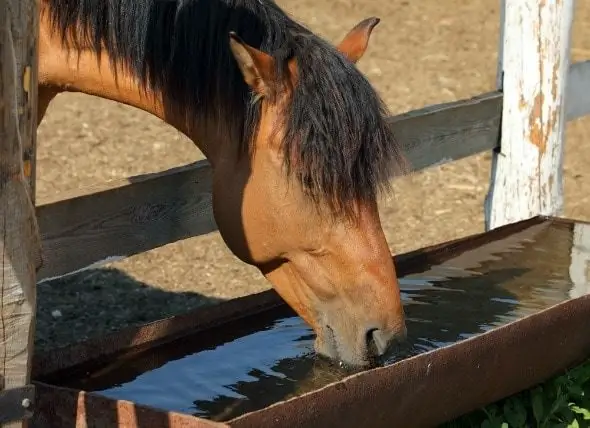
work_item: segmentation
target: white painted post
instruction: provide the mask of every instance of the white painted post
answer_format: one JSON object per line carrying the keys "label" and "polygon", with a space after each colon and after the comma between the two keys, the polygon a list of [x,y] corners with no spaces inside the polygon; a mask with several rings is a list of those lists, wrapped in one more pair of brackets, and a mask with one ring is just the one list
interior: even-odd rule
{"label": "white painted post", "polygon": [[559,215],[563,205],[562,178],[563,139],[565,119],[565,102],[566,78],[568,73],[571,32],[574,10],[574,0],[502,0],[501,47],[499,54],[499,83],[503,92],[503,110],[500,151],[493,154],[490,188],[484,206],[486,231],[538,215]]}

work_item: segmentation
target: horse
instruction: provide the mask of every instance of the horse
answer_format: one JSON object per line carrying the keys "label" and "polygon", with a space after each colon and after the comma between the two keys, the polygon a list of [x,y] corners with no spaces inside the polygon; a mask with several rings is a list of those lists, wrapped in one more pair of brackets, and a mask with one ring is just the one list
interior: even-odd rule
{"label": "horse", "polygon": [[81,92],[133,106],[158,117],[191,139],[211,163],[214,218],[226,246],[240,261],[256,266],[284,301],[314,329],[316,355],[352,368],[372,366],[406,336],[406,324],[395,267],[379,218],[377,198],[389,188],[391,178],[407,171],[406,159],[387,120],[389,113],[380,96],[355,65],[364,53],[379,18],[370,17],[356,24],[335,47],[295,20],[271,0],[39,0],[38,121],[42,119],[51,100],[61,92]]}

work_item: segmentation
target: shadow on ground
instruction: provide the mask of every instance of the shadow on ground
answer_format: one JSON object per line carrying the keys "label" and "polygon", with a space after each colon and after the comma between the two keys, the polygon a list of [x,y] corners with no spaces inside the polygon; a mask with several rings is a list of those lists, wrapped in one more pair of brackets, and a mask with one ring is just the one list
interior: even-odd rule
{"label": "shadow on ground", "polygon": [[80,342],[89,338],[103,335],[131,325],[139,325],[175,315],[182,314],[200,307],[221,302],[223,299],[208,297],[196,292],[172,292],[138,281],[123,271],[113,268],[102,268],[88,270],[68,276],[39,284],[37,288],[37,318],[35,344],[35,351],[40,352]]}

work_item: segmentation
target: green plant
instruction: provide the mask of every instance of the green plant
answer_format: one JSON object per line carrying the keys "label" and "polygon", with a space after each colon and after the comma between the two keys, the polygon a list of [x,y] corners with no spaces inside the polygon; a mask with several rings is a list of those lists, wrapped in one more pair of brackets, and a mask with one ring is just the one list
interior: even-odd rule
{"label": "green plant", "polygon": [[590,359],[583,364],[561,375],[547,381],[530,389],[505,398],[484,408],[462,416],[448,423],[442,425],[441,428],[462,428],[466,427],[495,428],[582,428],[590,427]]}

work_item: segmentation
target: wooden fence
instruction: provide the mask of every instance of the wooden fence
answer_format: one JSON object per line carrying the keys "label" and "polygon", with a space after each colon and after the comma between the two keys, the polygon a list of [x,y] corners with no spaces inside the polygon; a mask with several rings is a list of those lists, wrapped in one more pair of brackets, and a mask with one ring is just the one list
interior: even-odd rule
{"label": "wooden fence", "polygon": [[36,123],[37,97],[37,62],[36,48],[38,28],[37,3],[32,0],[0,0],[0,424],[5,427],[27,427],[26,418],[30,418],[35,391],[30,384],[30,371],[34,339],[36,303],[35,271],[39,261],[40,248],[39,233],[36,227],[34,204]]}
{"label": "wooden fence", "polygon": [[[211,175],[208,163],[203,161],[158,173],[139,176],[98,187],[82,195],[70,195],[35,207],[40,236],[36,231],[34,220],[35,141],[37,69],[35,51],[37,24],[37,3],[32,0],[0,0],[0,222],[0,248],[2,252],[0,286],[0,422],[12,427],[26,427],[34,394],[29,378],[35,315],[35,283],[150,250],[166,244],[215,231],[216,227],[211,208]],[[564,122],[590,113],[590,61],[569,65],[569,51],[574,4],[573,0],[554,2],[535,0],[506,0],[502,5],[502,26],[497,90],[460,101],[426,107],[390,118],[414,171],[449,162],[487,151],[494,151],[490,189],[485,204],[487,230],[539,214],[559,215],[562,203],[561,165]],[[35,273],[39,251],[39,235],[43,251],[44,266]]]}

